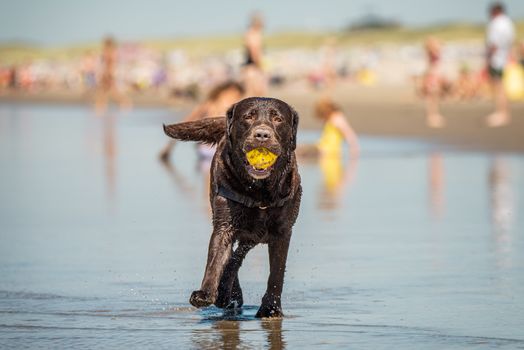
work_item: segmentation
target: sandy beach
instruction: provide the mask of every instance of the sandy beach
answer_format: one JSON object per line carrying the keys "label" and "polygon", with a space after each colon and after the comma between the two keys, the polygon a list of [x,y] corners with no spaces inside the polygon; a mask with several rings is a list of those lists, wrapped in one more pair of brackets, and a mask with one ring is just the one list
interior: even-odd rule
{"label": "sandy beach", "polygon": [[[513,120],[510,125],[493,129],[485,126],[484,119],[493,109],[490,99],[466,101],[445,100],[441,107],[447,123],[444,129],[429,129],[425,124],[423,101],[416,97],[411,86],[386,86],[368,87],[351,84],[346,84],[338,87],[332,94],[333,98],[342,106],[355,130],[361,135],[422,139],[449,144],[465,149],[524,152],[524,102],[511,102],[511,108]],[[287,87],[271,89],[268,95],[282,99],[294,106],[301,115],[300,127],[305,130],[318,129],[322,125],[312,116],[313,106],[316,99],[326,93],[321,90],[314,90],[302,87],[295,88]],[[53,92],[41,92],[39,93],[5,93],[0,96],[0,102],[38,103],[43,104],[90,104],[93,98],[88,95],[77,93]],[[145,93],[131,96],[136,107],[166,107],[166,115],[170,115],[169,110],[175,110],[177,116],[189,112],[194,104],[187,101],[174,101],[160,94]]]}
{"label": "sandy beach", "polygon": [[[511,104],[511,108],[513,120],[510,125],[494,129],[486,127],[483,119],[492,112],[493,105],[490,100],[464,101],[445,101],[442,105],[442,111],[447,123],[446,127],[439,129],[428,128],[425,123],[424,103],[414,95],[413,89],[409,87],[367,87],[351,86],[334,92],[333,97],[342,106],[355,130],[362,135],[415,138],[450,144],[460,148],[470,149],[520,151],[524,151],[524,102],[515,102]],[[289,92],[282,92],[279,96],[296,107],[302,115],[301,123],[304,128],[321,127],[311,115],[314,99],[322,93],[317,93],[306,96]]]}

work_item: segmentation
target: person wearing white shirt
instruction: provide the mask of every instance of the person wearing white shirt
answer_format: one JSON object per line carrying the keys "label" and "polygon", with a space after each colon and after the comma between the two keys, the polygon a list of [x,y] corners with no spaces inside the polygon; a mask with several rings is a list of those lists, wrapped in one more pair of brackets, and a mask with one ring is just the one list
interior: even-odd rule
{"label": "person wearing white shirt", "polygon": [[497,127],[509,124],[511,118],[508,106],[508,100],[504,88],[502,80],[504,72],[512,47],[515,35],[515,31],[513,23],[509,17],[505,14],[505,9],[503,3],[495,3],[490,6],[490,20],[488,24],[486,33],[487,65],[488,70],[491,80],[495,102],[495,111],[487,117],[486,124],[491,127]]}

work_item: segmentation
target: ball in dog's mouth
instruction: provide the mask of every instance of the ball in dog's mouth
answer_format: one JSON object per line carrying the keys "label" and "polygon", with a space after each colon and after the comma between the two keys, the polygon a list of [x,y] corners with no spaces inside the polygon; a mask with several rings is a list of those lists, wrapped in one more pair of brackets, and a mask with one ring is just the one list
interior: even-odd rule
{"label": "ball in dog's mouth", "polygon": [[266,177],[270,174],[270,169],[272,165],[277,161],[278,156],[270,151],[264,147],[260,147],[251,150],[245,154],[248,162],[251,167],[248,170],[249,174],[253,177],[257,179],[262,179]]}

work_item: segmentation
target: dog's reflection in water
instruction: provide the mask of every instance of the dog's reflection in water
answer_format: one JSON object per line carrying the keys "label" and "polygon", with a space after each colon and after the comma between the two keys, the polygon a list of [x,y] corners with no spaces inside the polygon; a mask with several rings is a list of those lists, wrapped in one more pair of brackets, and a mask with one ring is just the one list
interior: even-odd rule
{"label": "dog's reflection in water", "polygon": [[281,319],[268,319],[262,320],[262,328],[266,331],[267,339],[267,343],[268,349],[274,350],[278,350],[285,349],[285,344],[282,333],[282,324],[283,320]]}
{"label": "dog's reflection in water", "polygon": [[[205,329],[195,330],[193,334],[193,342],[195,348],[212,350],[217,349],[240,349],[263,348],[273,350],[280,350],[285,349],[286,345],[282,332],[282,328],[283,318],[254,319],[254,315],[243,315],[242,312],[236,313],[232,312],[226,312],[220,316],[212,316],[207,318],[203,322],[212,324],[210,329]],[[257,325],[260,325],[264,333],[262,336]]]}

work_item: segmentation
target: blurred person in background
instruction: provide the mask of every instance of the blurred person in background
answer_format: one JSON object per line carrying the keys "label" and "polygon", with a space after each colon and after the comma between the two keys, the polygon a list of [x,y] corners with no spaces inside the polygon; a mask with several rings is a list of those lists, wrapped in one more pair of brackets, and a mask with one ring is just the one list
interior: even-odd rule
{"label": "blurred person in background", "polygon": [[95,100],[95,109],[99,115],[106,113],[108,103],[110,98],[119,104],[121,108],[131,107],[131,102],[118,88],[116,78],[117,56],[117,49],[115,40],[109,36],[108,38],[104,39],[101,58],[101,70],[98,81],[98,85]]}
{"label": "blurred person in background", "polygon": [[519,61],[523,69],[524,67],[524,41],[523,39],[520,43],[518,51],[519,51]]}
{"label": "blurred person in background", "polygon": [[350,157],[355,158],[359,156],[360,148],[357,135],[347,120],[342,110],[331,98],[324,97],[319,99],[315,105],[315,116],[321,120],[323,124],[323,128],[320,139],[314,145],[301,145],[297,151],[298,154],[306,158],[325,157],[333,157],[342,158],[342,148],[344,141],[348,144]]}
{"label": "blurred person in background", "polygon": [[490,20],[487,27],[486,36],[486,49],[487,69],[489,73],[495,102],[495,111],[487,117],[486,122],[489,127],[497,127],[507,125],[510,121],[510,114],[508,106],[508,99],[503,84],[503,77],[515,36],[515,31],[513,23],[509,17],[505,14],[505,8],[503,4],[498,2],[491,5],[489,10]]}
{"label": "blurred person in background", "polygon": [[426,122],[429,127],[436,128],[440,128],[445,126],[445,120],[440,111],[440,99],[445,94],[449,84],[442,74],[441,71],[441,45],[440,41],[433,37],[429,37],[425,43],[425,50],[427,58],[427,69],[422,81],[422,94],[425,98],[426,114]]}
{"label": "blurred person in background", "polygon": [[321,137],[316,146],[322,156],[328,155],[333,156],[340,156],[342,153],[342,147],[344,140],[349,146],[349,153],[351,157],[358,157],[360,152],[360,148],[357,135],[350,125],[340,107],[333,101],[329,98],[321,98],[316,104],[315,109],[315,113],[318,118],[322,120],[324,125]]}
{"label": "blurred person in background", "polygon": [[[226,113],[229,107],[240,100],[244,94],[244,89],[242,85],[233,81],[228,81],[214,87],[209,93],[205,101],[193,109],[193,110],[183,121],[190,121],[197,120],[209,117],[225,116]],[[201,144],[198,147],[198,152],[200,160],[211,160],[214,154],[216,146],[212,146]],[[159,157],[164,162],[168,162],[176,141],[171,139],[161,151]]]}
{"label": "blurred person in background", "polygon": [[457,79],[454,83],[453,90],[453,94],[457,99],[462,100],[468,100],[473,98],[476,96],[478,83],[472,73],[470,68],[467,64],[463,64],[460,68],[459,74]]}
{"label": "blurred person in background", "polygon": [[[337,207],[345,192],[345,189],[351,185],[355,178],[358,162],[358,157],[360,152],[360,148],[357,135],[347,120],[342,110],[331,98],[323,97],[316,102],[315,107],[315,116],[323,121],[323,128],[320,139],[314,145],[300,145],[297,149],[297,155],[305,160],[317,160],[323,177],[323,191],[319,198],[320,208],[328,210]],[[345,141],[349,147],[349,157],[348,162],[344,165],[343,158],[343,145]]]}
{"label": "blurred person in background", "polygon": [[254,14],[251,19],[249,27],[244,37],[245,53],[246,57],[245,57],[243,73],[243,81],[246,91],[246,97],[253,96],[265,96],[267,91],[267,84],[266,77],[263,70],[263,46],[262,42],[263,38],[263,22],[262,17],[258,14]]}
{"label": "blurred person in background", "polygon": [[85,91],[93,91],[96,87],[96,57],[94,53],[88,50],[82,59],[81,66],[81,71],[83,86]]}
{"label": "blurred person in background", "polygon": [[25,91],[30,91],[34,88],[35,78],[32,69],[32,62],[25,62],[20,68],[20,69],[16,71],[16,88],[20,88]]}
{"label": "blurred person in background", "polygon": [[8,82],[7,86],[11,89],[14,90],[18,88],[18,71],[16,65],[12,65],[8,73]]}

